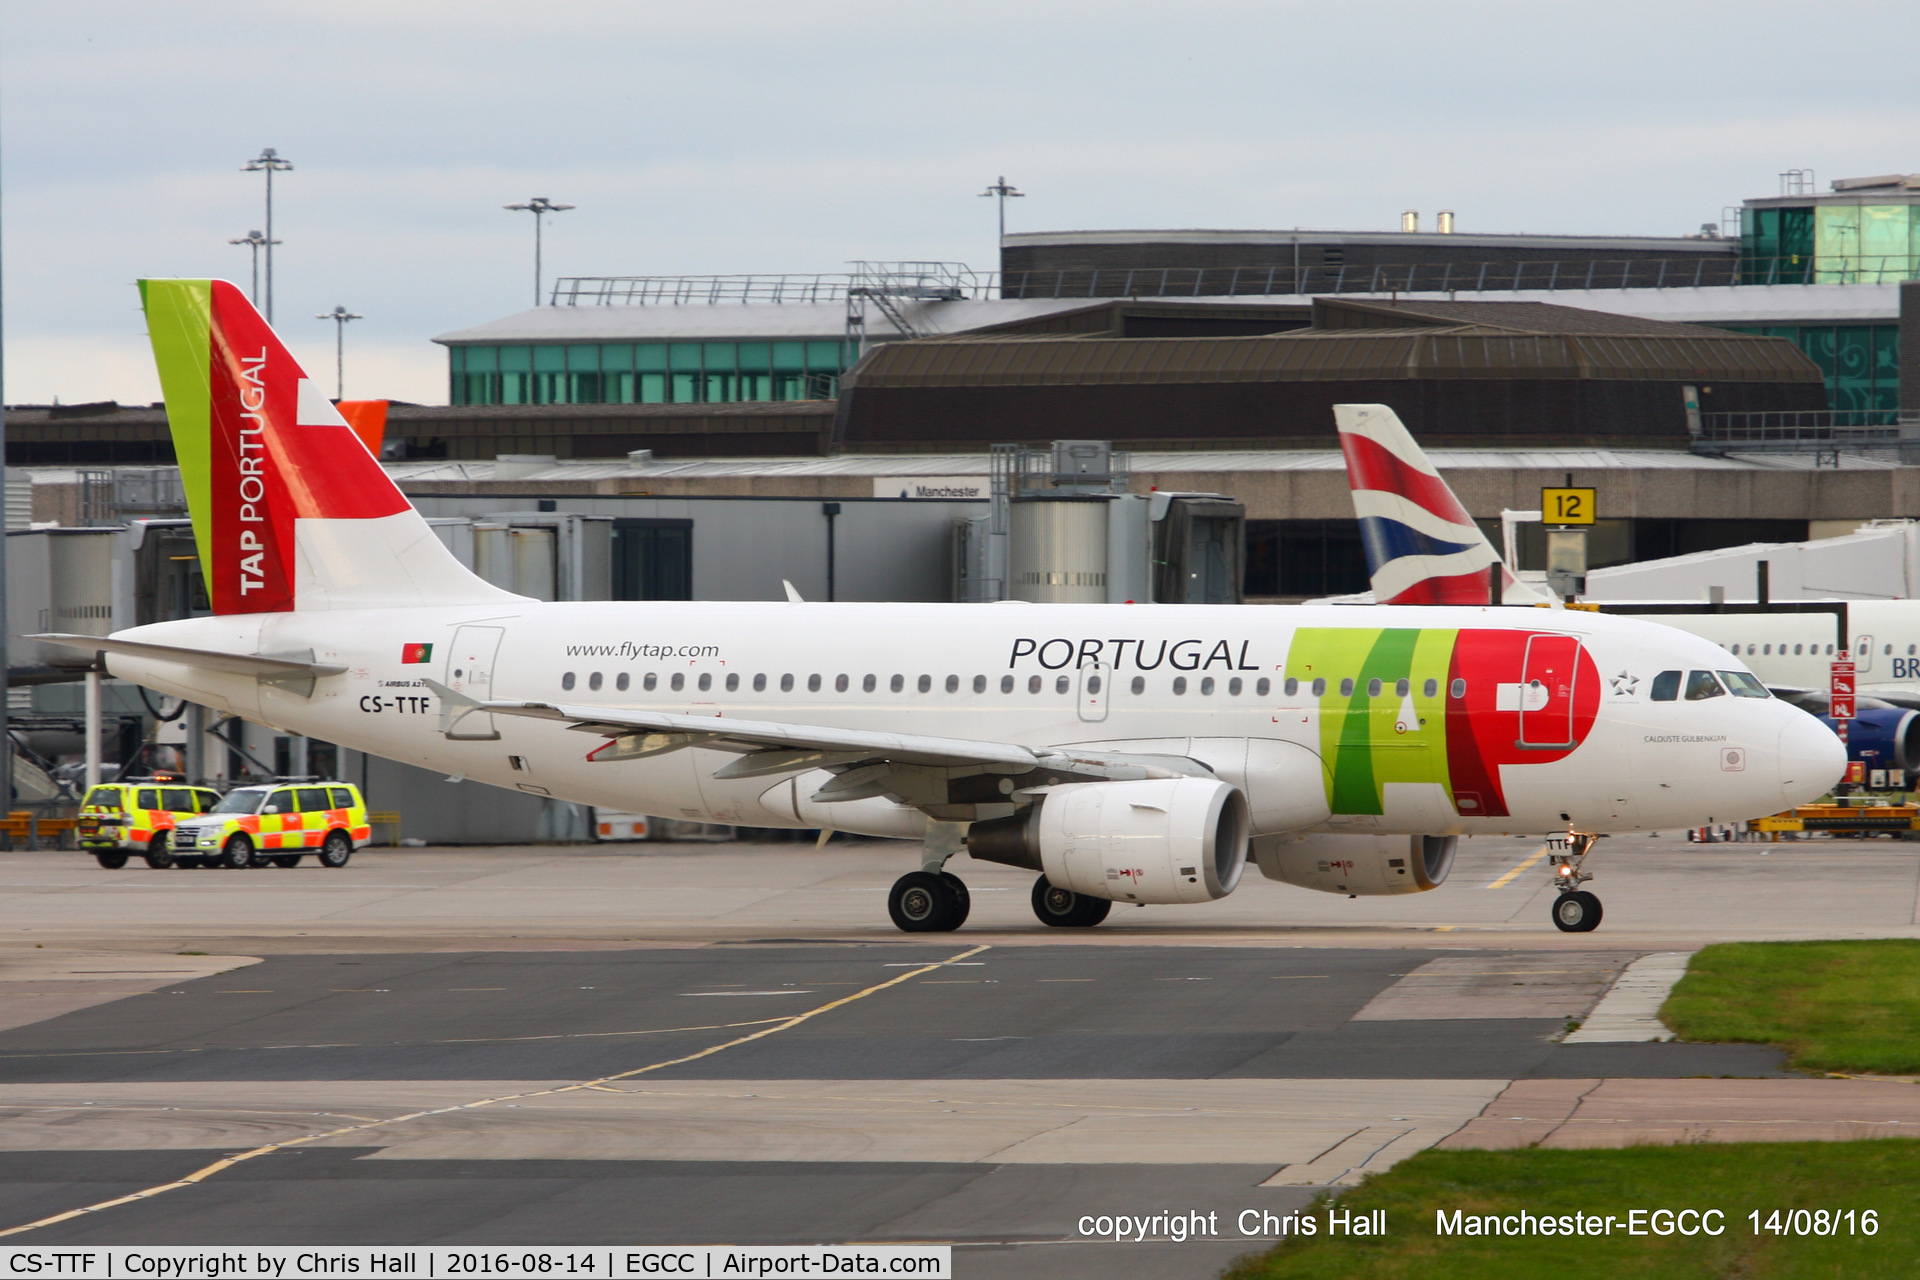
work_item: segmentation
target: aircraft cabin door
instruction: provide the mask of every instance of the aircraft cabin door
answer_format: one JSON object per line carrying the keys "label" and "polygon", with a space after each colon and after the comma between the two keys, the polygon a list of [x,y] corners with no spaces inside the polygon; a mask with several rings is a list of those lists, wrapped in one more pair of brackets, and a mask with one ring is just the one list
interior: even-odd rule
{"label": "aircraft cabin door", "polygon": [[[491,700],[497,652],[504,635],[504,628],[497,626],[468,625],[457,628],[450,648],[442,682],[449,688],[477,700]],[[496,740],[500,737],[491,714],[472,713],[454,722],[446,737],[456,740]]]}
{"label": "aircraft cabin door", "polygon": [[1528,637],[1521,679],[1519,715],[1520,730],[1517,745],[1524,749],[1565,749],[1575,747],[1573,722],[1580,641],[1574,636],[1538,634]]}
{"label": "aircraft cabin door", "polygon": [[1083,722],[1096,723],[1106,721],[1111,690],[1112,670],[1106,666],[1095,664],[1081,667],[1077,673],[1078,688],[1077,697],[1077,708],[1079,717]]}

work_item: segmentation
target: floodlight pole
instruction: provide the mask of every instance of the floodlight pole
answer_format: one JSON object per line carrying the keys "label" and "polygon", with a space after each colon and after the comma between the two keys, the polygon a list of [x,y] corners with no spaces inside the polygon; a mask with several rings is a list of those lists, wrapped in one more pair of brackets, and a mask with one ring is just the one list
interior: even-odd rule
{"label": "floodlight pole", "polygon": [[336,402],[344,398],[344,330],[346,323],[363,318],[360,314],[348,312],[343,306],[337,305],[331,312],[318,314],[315,318],[325,320],[333,320],[336,324]]}
{"label": "floodlight pole", "polygon": [[511,211],[528,211],[534,213],[536,225],[535,283],[534,304],[537,308],[541,303],[543,235],[543,215],[574,209],[574,205],[554,202],[543,196],[537,196],[524,203],[510,204],[502,207]]}
{"label": "floodlight pole", "polygon": [[264,243],[266,254],[265,318],[271,325],[273,318],[273,245],[278,242],[273,239],[273,174],[277,171],[290,171],[294,165],[278,156],[274,148],[263,148],[261,154],[246,163],[241,171],[252,172],[264,171],[266,175],[265,202],[265,228]]}
{"label": "floodlight pole", "polygon": [[1005,231],[1005,208],[1007,198],[1024,198],[1025,194],[1008,184],[1005,178],[1002,174],[996,182],[979,194],[981,198],[998,197],[998,219],[1000,240],[1004,243]]}
{"label": "floodlight pole", "polygon": [[250,230],[245,237],[229,239],[231,245],[247,245],[251,248],[252,268],[252,281],[250,300],[257,308],[260,304],[260,249],[270,243],[260,230]]}

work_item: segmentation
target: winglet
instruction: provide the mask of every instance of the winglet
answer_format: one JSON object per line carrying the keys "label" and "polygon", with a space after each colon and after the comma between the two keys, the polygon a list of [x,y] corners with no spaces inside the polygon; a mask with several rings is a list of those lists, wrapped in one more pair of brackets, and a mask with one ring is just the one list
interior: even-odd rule
{"label": "winglet", "polygon": [[1546,605],[1549,600],[1517,580],[1391,408],[1376,404],[1333,406],[1376,603],[1388,604],[1484,605],[1490,602],[1490,568],[1498,565],[1503,605]]}
{"label": "winglet", "polygon": [[789,580],[782,579],[782,585],[784,589],[787,601],[791,603],[805,603],[803,597]]}

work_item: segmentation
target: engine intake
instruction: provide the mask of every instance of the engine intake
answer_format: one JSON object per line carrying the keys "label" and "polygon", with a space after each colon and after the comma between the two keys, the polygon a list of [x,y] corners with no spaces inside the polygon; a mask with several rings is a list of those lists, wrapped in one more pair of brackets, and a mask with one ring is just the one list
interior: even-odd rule
{"label": "engine intake", "polygon": [[1246,799],[1234,786],[1211,778],[1172,779],[1071,784],[1050,788],[1026,813],[972,825],[965,840],[972,857],[1042,872],[1051,884],[1090,897],[1137,903],[1190,903],[1222,898],[1235,889],[1246,866],[1249,826]]}
{"label": "engine intake", "polygon": [[1417,893],[1435,889],[1446,880],[1456,853],[1458,836],[1380,836],[1315,833],[1256,837],[1252,854],[1264,877],[1322,892],[1356,896],[1377,896]]}

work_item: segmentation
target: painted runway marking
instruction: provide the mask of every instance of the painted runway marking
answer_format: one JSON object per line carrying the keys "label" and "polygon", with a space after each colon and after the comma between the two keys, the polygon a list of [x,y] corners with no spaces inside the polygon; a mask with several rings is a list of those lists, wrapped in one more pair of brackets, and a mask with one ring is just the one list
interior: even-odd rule
{"label": "painted runway marking", "polygon": [[134,1203],[193,1185],[234,1166],[268,1154],[313,1142],[421,1119],[500,1104],[510,1106],[521,1100],[595,1089],[611,1083],[696,1061],[744,1044],[762,1039],[951,963],[959,962],[991,948],[987,943],[963,951],[945,961],[931,962],[755,1031],[690,1054],[564,1086],[488,1098],[451,1106],[428,1109],[268,1144],[218,1160],[178,1179],[119,1197],[55,1214],[11,1228],[0,1229],[0,1239],[126,1204]]}
{"label": "painted runway marking", "polygon": [[1502,888],[1546,856],[1550,850],[1544,846],[1485,887],[1490,890]]}

